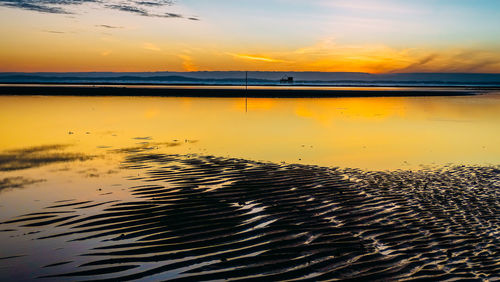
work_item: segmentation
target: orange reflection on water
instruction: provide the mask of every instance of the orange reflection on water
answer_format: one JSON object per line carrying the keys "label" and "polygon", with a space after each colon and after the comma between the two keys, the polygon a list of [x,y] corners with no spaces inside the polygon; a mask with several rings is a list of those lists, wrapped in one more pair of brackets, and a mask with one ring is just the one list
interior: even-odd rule
{"label": "orange reflection on water", "polygon": [[404,116],[405,106],[404,108],[405,101],[397,98],[387,98],[383,99],[373,98],[364,98],[361,102],[356,99],[327,99],[323,101],[311,103],[305,101],[301,103],[299,102],[296,109],[296,114],[301,117],[310,118],[314,119],[326,126],[340,119],[355,119],[376,121],[382,119],[392,116]]}
{"label": "orange reflection on water", "polygon": [[421,164],[470,163],[498,163],[500,159],[500,150],[497,145],[500,141],[500,99],[498,93],[471,97],[425,97],[290,99],[247,99],[247,106],[244,98],[176,98],[130,97],[0,97],[0,127],[3,137],[0,141],[0,149],[7,149],[47,144],[74,144],[74,150],[91,154],[101,153],[106,150],[134,146],[140,143],[200,140],[196,143],[184,142],[178,146],[163,148],[168,153],[196,153],[247,158],[258,160],[378,169],[412,168]]}

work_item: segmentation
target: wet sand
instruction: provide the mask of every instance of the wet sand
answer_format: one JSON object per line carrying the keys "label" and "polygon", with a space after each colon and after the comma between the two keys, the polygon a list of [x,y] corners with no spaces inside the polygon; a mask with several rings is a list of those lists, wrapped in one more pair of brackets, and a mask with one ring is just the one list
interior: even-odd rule
{"label": "wet sand", "polygon": [[247,91],[244,86],[238,87],[199,87],[162,86],[142,85],[66,85],[62,84],[58,85],[42,85],[38,84],[12,85],[5,84],[0,86],[0,95],[37,95],[60,96],[146,96],[169,97],[206,97],[229,98],[249,97],[250,98],[321,98],[344,97],[391,97],[434,96],[461,96],[474,95],[490,88],[486,88],[481,90],[466,88],[420,88],[416,87],[410,88],[400,88],[388,89],[382,86],[379,91],[374,87],[347,89],[327,89],[320,87],[300,87],[290,86],[249,88]]}
{"label": "wet sand", "polygon": [[[453,166],[412,171],[406,170],[379,172],[301,165],[265,163],[238,159],[193,155],[169,155],[140,150],[128,152],[122,167],[130,172],[130,191],[137,199],[129,202],[106,202],[73,200],[57,202],[39,212],[20,216],[0,224],[1,230],[28,230],[35,232],[50,229],[57,232],[49,236],[37,235],[36,240],[58,239],[62,247],[69,241],[89,241],[89,249],[74,254],[75,260],[50,260],[45,267],[47,281],[60,278],[97,281],[124,281],[138,279],[192,281],[239,279],[260,281],[279,280],[395,280],[399,281],[461,279],[500,279],[500,196],[500,166]],[[84,214],[91,207],[99,207],[102,211],[93,215]],[[88,260],[84,263],[76,262],[82,257]],[[22,259],[9,256],[2,260]]]}

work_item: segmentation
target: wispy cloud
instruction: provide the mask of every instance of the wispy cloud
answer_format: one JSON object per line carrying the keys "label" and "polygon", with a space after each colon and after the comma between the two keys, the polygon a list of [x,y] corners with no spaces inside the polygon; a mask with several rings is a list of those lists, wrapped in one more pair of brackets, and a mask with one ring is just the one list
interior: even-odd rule
{"label": "wispy cloud", "polygon": [[119,4],[108,4],[104,6],[107,8],[127,12],[142,16],[152,17],[175,18],[183,18],[183,16],[179,14],[175,13],[160,13],[156,11],[152,11],[146,7],[160,7],[166,5],[171,5],[167,4],[157,3],[152,5],[153,2],[146,2],[149,4],[138,4],[141,3],[146,3],[144,2],[134,2],[130,3],[122,2]]}
{"label": "wispy cloud", "polygon": [[328,0],[318,0],[319,4],[323,6],[331,8],[344,10],[348,10],[352,12],[362,12],[392,14],[419,14],[423,12],[415,6],[410,6],[402,1],[383,0],[379,1],[361,0],[338,0],[334,1]]}
{"label": "wispy cloud", "polygon": [[198,71],[198,67],[194,64],[193,58],[189,55],[183,54],[184,55],[179,55],[179,59],[180,57],[182,60],[182,65],[184,70],[187,71]]}
{"label": "wispy cloud", "polygon": [[149,42],[146,42],[142,44],[143,49],[144,49],[152,51],[161,51],[161,48],[154,44]]}
{"label": "wispy cloud", "polygon": [[185,18],[189,20],[200,20],[196,17],[186,17],[180,14],[165,11],[165,8],[173,5],[173,0],[151,0],[147,1],[125,0],[113,0],[109,1],[99,0],[0,0],[0,6],[2,6],[27,10],[38,12],[54,14],[75,14],[73,7],[85,4],[94,4],[106,9],[117,10],[137,15],[149,17],[172,18]]}
{"label": "wispy cloud", "polygon": [[120,26],[115,26],[104,24],[100,24],[102,25],[96,25],[96,27],[100,27],[110,29],[120,29],[124,27]]}
{"label": "wispy cloud", "polygon": [[498,52],[492,50],[470,49],[463,48],[461,49],[451,49],[439,52],[435,51],[415,50],[409,54],[412,62],[403,68],[393,70],[392,72],[474,72],[497,72],[500,68],[500,57],[498,56]]}
{"label": "wispy cloud", "polygon": [[87,3],[98,3],[100,0],[0,0],[0,5],[3,6],[28,10],[45,13],[64,14],[71,14],[71,12],[64,7],[74,5],[79,5]]}
{"label": "wispy cloud", "polygon": [[276,59],[270,57],[253,55],[242,54],[238,54],[228,53],[230,55],[237,58],[241,59],[257,61],[268,62],[272,63],[273,62],[285,62],[284,60]]}
{"label": "wispy cloud", "polygon": [[460,48],[446,48],[438,49],[430,47],[408,48],[397,48],[382,44],[343,44],[332,38],[326,38],[309,46],[288,50],[278,50],[270,51],[262,55],[256,55],[240,52],[224,53],[240,60],[246,60],[252,64],[251,70],[263,70],[286,71],[290,70],[301,71],[363,72],[370,73],[431,72],[466,72],[481,73],[498,72],[500,68],[500,60],[499,51],[492,49],[477,49],[464,47]]}
{"label": "wispy cloud", "polygon": [[43,30],[43,32],[57,34],[62,34],[67,33],[62,31],[48,30]]}

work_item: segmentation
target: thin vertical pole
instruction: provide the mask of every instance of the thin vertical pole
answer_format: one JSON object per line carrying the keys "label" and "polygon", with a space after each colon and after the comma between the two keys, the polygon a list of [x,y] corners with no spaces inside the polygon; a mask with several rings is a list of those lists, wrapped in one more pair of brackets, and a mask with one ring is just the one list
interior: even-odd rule
{"label": "thin vertical pole", "polygon": [[248,94],[248,71],[246,71],[246,76],[245,83],[246,81],[245,86],[246,86],[245,91],[245,111],[247,114],[248,108],[247,98]]}

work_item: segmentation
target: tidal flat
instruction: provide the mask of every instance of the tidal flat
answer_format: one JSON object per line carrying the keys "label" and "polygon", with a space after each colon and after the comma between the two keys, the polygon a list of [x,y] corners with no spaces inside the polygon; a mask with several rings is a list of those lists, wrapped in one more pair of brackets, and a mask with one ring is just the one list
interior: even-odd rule
{"label": "tidal flat", "polygon": [[107,97],[0,97],[0,127],[5,137],[0,140],[0,276],[1,280],[82,281],[166,280],[189,281],[218,280],[399,280],[445,279],[500,280],[499,242],[500,212],[500,129],[500,96],[491,93],[477,96],[453,97],[418,97],[283,99]]}

